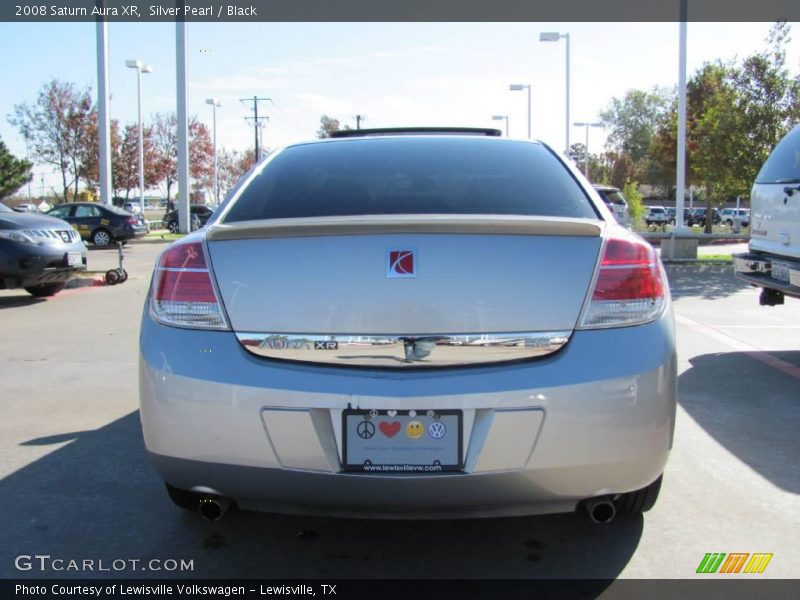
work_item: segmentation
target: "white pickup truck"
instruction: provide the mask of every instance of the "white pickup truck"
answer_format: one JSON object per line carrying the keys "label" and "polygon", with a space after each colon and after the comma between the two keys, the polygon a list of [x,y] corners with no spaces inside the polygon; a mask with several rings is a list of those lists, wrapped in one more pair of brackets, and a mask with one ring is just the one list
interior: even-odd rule
{"label": "white pickup truck", "polygon": [[772,306],[782,304],[786,295],[800,299],[800,125],[796,125],[776,146],[757,176],[751,194],[751,236],[748,252],[734,255],[734,264],[737,277],[762,289],[759,304]]}

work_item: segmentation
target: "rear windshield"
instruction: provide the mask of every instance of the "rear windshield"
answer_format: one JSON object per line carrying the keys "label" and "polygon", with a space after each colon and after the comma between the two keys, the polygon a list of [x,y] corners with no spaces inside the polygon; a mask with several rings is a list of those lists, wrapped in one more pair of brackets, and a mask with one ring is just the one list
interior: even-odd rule
{"label": "rear windshield", "polygon": [[616,205],[626,205],[626,201],[624,197],[619,191],[614,191],[604,190],[600,192],[601,196],[609,203]]}
{"label": "rear windshield", "polygon": [[800,125],[796,125],[792,131],[783,138],[775,148],[763,166],[756,178],[756,183],[800,183]]}
{"label": "rear windshield", "polygon": [[260,219],[374,214],[495,214],[598,218],[590,202],[569,172],[547,148],[537,144],[480,138],[438,137],[366,138],[292,146],[281,152],[246,186],[224,220],[230,222]]}
{"label": "rear windshield", "polygon": [[109,211],[116,214],[124,216],[130,216],[131,213],[130,213],[122,208],[115,206],[111,205],[113,206],[106,206],[105,208]]}

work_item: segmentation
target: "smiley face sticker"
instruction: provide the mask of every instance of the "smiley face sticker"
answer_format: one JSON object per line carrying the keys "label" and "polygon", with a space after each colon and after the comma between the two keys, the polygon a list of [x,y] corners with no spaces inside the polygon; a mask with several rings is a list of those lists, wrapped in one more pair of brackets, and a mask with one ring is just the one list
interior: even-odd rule
{"label": "smiley face sticker", "polygon": [[409,438],[414,439],[418,439],[425,433],[425,429],[422,423],[415,420],[408,423],[406,427],[406,433]]}

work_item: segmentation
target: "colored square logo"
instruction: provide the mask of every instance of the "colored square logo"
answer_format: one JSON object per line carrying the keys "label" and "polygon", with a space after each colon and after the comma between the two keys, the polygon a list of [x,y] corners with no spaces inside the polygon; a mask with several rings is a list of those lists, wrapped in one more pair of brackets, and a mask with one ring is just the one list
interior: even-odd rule
{"label": "colored square logo", "polygon": [[389,250],[387,254],[387,277],[392,278],[413,278],[417,276],[417,259],[416,252],[412,249],[407,249],[403,250]]}

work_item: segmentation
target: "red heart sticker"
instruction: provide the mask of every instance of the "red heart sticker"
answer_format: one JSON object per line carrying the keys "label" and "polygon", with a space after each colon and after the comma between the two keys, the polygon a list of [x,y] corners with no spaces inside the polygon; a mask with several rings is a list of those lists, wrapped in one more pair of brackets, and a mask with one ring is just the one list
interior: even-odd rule
{"label": "red heart sticker", "polygon": [[379,423],[379,428],[383,434],[387,437],[391,438],[399,432],[401,428],[401,423],[396,421],[390,422],[383,422],[383,421]]}

